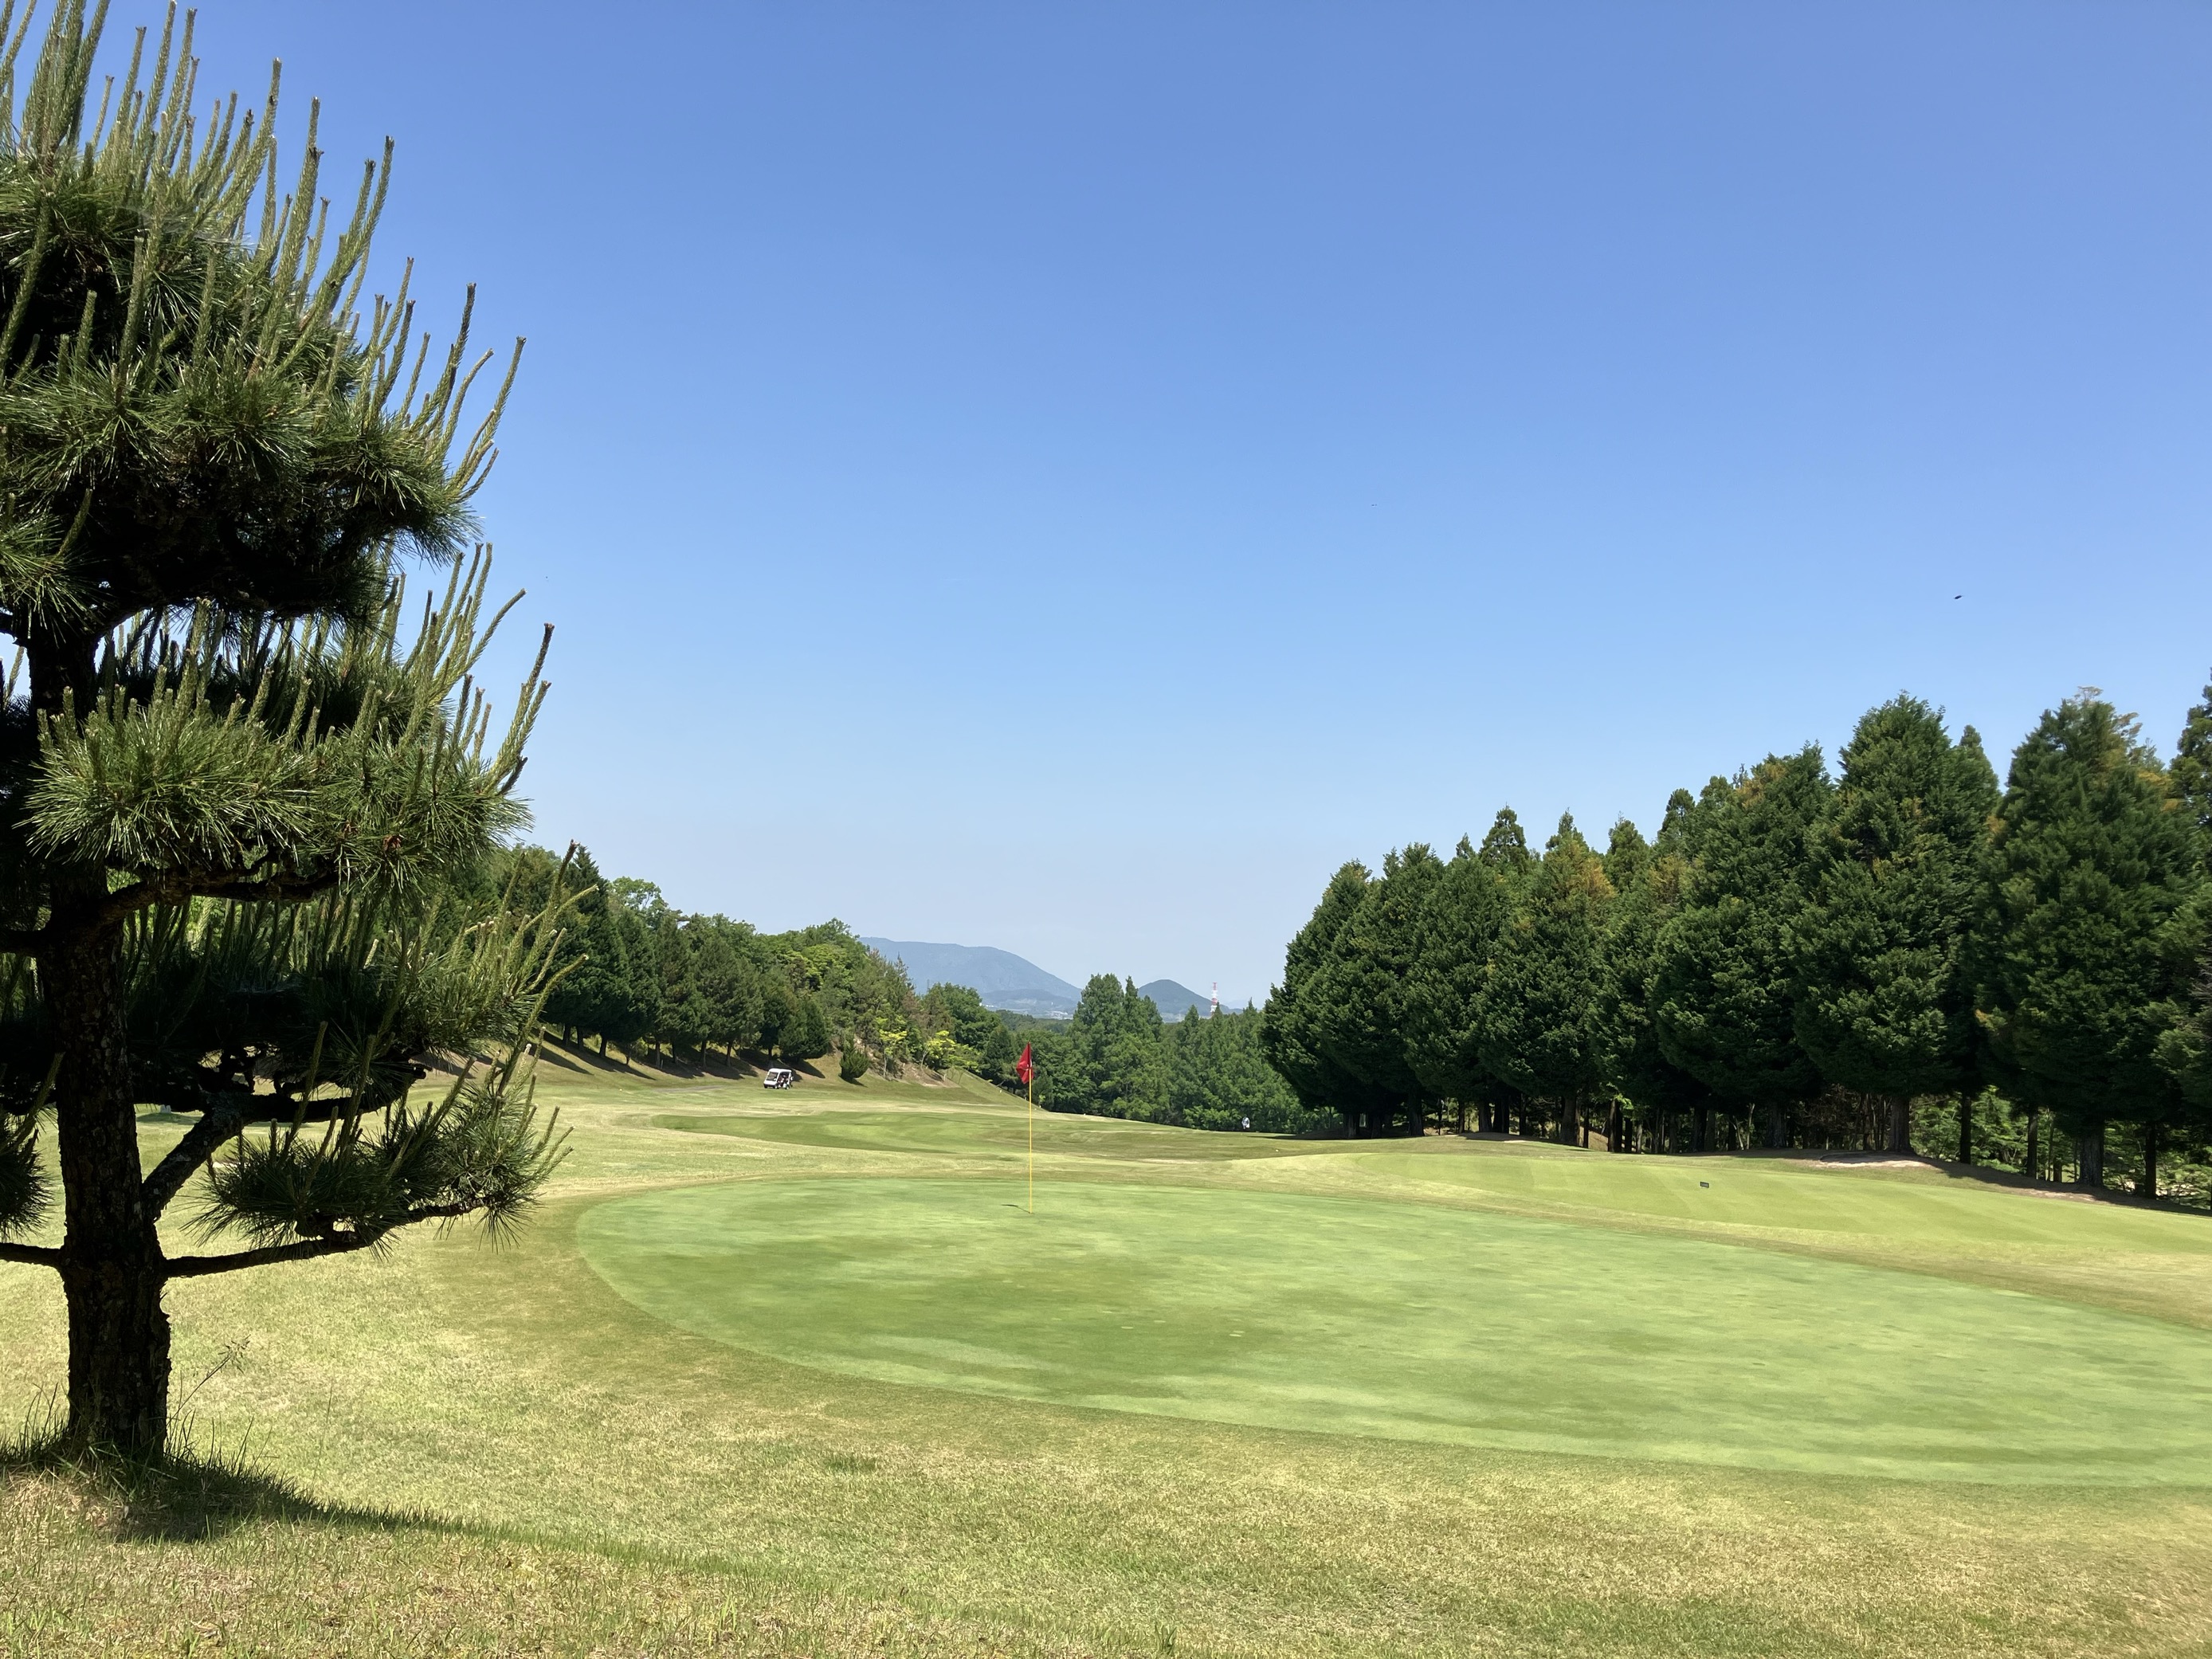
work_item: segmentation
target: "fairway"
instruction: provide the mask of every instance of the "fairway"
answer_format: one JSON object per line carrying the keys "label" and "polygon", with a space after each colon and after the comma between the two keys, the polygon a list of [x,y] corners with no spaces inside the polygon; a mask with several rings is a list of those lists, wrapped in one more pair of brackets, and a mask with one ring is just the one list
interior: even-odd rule
{"label": "fairway", "polygon": [[[1032,1216],[1006,1181],[854,1178],[753,1182],[656,1193],[597,1206],[579,1230],[586,1260],[627,1300],[685,1330],[812,1368],[890,1383],[1307,1431],[1908,1479],[2135,1484],[2212,1482],[2212,1336],[2160,1321],[1929,1276],[1694,1239],[1404,1202],[1139,1184],[1047,1182]],[[1682,1184],[1691,1165],[1495,1157],[1394,1158],[1410,1173],[1547,1169],[1594,1204],[1626,1180]],[[1857,1203],[1912,1206],[1915,1188],[1848,1175],[1796,1173],[1829,1200],[1813,1212],[1832,1226]],[[2097,1226],[2101,1217],[1986,1191],[1963,1196],[2011,1211],[2022,1228]],[[1952,1194],[1923,1195],[1928,1226],[1955,1225]],[[1791,1177],[1741,1165],[1747,1187]]]}

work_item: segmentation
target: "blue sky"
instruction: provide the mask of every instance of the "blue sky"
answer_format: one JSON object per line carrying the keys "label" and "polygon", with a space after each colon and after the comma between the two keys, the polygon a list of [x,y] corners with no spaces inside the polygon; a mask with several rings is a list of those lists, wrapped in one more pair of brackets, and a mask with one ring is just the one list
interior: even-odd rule
{"label": "blue sky", "polygon": [[2174,3],[1387,5],[517,4],[206,0],[204,88],[258,87],[282,55],[293,129],[316,94],[336,173],[394,136],[399,168],[380,248],[441,308],[476,280],[485,335],[532,337],[484,515],[527,622],[556,621],[555,691],[526,779],[543,841],[584,840],[610,871],[656,878],[676,902],[781,927],[836,914],[864,933],[1006,946],[1072,980],[1101,969],[1261,998],[1334,866],[1416,839],[1449,845],[1510,802],[1540,836],[1567,809],[1595,836],[1623,812],[1650,828],[1668,790],[1814,738],[1835,751],[1866,707],[1908,689],[1980,727],[1999,763],[2040,710],[2084,683],[2103,686],[2166,745],[2211,664],[2212,9]]}

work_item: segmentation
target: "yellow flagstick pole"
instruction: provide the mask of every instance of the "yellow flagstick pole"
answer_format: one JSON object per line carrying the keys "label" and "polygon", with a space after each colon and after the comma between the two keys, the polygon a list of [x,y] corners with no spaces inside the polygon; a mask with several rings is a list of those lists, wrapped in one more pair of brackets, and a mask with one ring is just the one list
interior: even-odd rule
{"label": "yellow flagstick pole", "polygon": [[1034,1070],[1028,1085],[1028,1109],[1025,1115],[1028,1130],[1028,1211],[1032,1214],[1034,1210]]}

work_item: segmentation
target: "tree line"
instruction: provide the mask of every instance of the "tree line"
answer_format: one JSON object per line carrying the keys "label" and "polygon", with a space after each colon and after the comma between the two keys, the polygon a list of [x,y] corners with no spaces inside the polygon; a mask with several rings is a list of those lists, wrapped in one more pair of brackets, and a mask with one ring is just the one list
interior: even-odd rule
{"label": "tree line", "polygon": [[2142,738],[2137,721],[2090,690],[2050,709],[2014,752],[2002,787],[1972,727],[1952,738],[1938,710],[1902,696],[1862,718],[1832,775],[1817,744],[1674,793],[1650,840],[1624,817],[1597,849],[1566,816],[1538,853],[1510,808],[1447,859],[1418,843],[1389,854],[1378,874],[1352,862],[1337,872],[1286,952],[1285,973],[1260,1021],[1260,1047],[1308,1109],[1334,1114],[1350,1135],[1419,1132],[1430,1122],[1588,1141],[1595,1132],[1616,1152],[1802,1146],[1939,1151],[1966,1163],[2002,1150],[2030,1172],[2105,1185],[2109,1150],[2140,1192],[2159,1192],[2161,1158],[2201,1158],[2212,1134],[2212,1054],[2205,964],[2212,894],[2212,685],[2167,759]]}
{"label": "tree line", "polygon": [[696,1060],[715,1051],[799,1062],[836,1054],[844,1076],[855,1079],[871,1067],[966,1070],[1018,1093],[1017,1058],[1026,1043],[1036,1061],[1036,1103],[1048,1109],[1207,1128],[1297,1133],[1334,1118],[1304,1107],[1261,1052],[1256,1011],[1168,1023],[1130,981],[1100,975],[1091,979],[1070,1021],[1043,1021],[992,1011],[972,988],[940,982],[917,994],[902,965],[872,952],[838,921],[773,935],[718,915],[687,915],[670,906],[655,884],[631,878],[604,878],[587,848],[561,854],[521,845],[487,859],[474,878],[476,902],[536,910],[568,892],[563,927],[550,951],[556,980],[545,1000],[544,1021],[569,1041],[635,1055]]}
{"label": "tree line", "polygon": [[747,1054],[790,1063],[835,1055],[848,1080],[875,1068],[968,1069],[1011,1085],[1018,1048],[1004,1023],[967,988],[939,985],[917,995],[902,965],[882,958],[836,920],[774,934],[718,914],[686,914],[669,903],[657,884],[630,877],[604,878],[588,848],[573,845],[566,854],[520,844],[484,859],[469,879],[475,902],[534,910],[564,895],[562,928],[550,950],[553,981],[544,1000],[544,1022],[571,1044],[593,1044],[603,1057],[611,1047],[630,1059],[698,1060],[717,1052],[732,1060]]}
{"label": "tree line", "polygon": [[1194,1012],[1177,1022],[1164,1022],[1154,1003],[1138,991],[1133,981],[1101,974],[1088,980],[1072,1018],[1063,1025],[1038,1025],[1021,1034],[1034,1047],[1036,1103],[1048,1109],[1132,1119],[1205,1129],[1298,1133],[1335,1121],[1334,1110],[1307,1106],[1268,1062],[1261,1045],[1261,1016],[1256,1010],[1218,1010],[1204,1018]]}

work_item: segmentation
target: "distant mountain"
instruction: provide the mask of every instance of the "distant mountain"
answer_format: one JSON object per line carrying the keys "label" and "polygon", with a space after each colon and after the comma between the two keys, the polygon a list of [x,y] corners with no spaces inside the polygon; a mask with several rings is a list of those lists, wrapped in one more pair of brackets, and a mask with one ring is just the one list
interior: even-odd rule
{"label": "distant mountain", "polygon": [[[917,992],[939,983],[961,984],[976,991],[987,1007],[1050,1018],[1066,1018],[1073,1012],[1080,999],[1081,990],[1019,957],[997,948],[862,937],[860,942],[890,961],[902,962]],[[1167,978],[1139,987],[1140,994],[1152,999],[1165,1020],[1178,1021],[1194,1008],[1201,1016],[1210,1011],[1211,999]]]}
{"label": "distant mountain", "polygon": [[863,937],[861,942],[889,960],[902,962],[915,988],[921,992],[937,983],[963,985],[976,991],[987,1006],[1047,1018],[1066,1018],[1073,1013],[1080,998],[1080,990],[1015,954],[995,948]]}
{"label": "distant mountain", "polygon": [[1209,1013],[1212,1006],[1211,995],[1195,993],[1170,979],[1161,979],[1139,987],[1139,994],[1152,1000],[1164,1021],[1178,1021],[1194,1010],[1201,1018]]}

